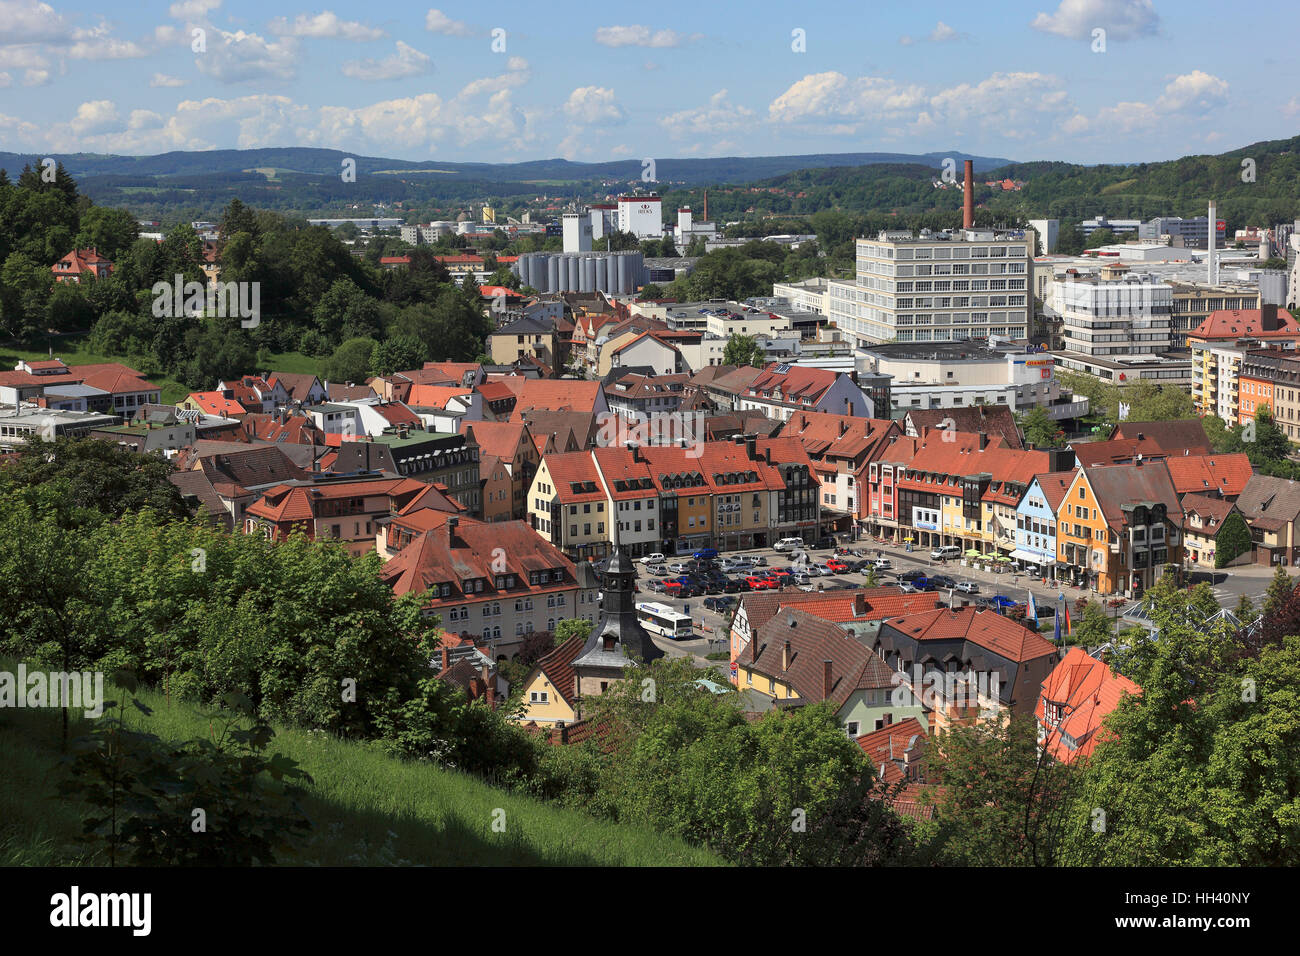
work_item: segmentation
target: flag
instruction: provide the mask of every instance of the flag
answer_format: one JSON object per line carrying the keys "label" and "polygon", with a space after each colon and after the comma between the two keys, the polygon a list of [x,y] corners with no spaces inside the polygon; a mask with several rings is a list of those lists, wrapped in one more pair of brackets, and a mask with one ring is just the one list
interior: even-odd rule
{"label": "flag", "polygon": [[1066,632],[1067,636],[1072,632],[1070,619],[1069,612],[1067,607],[1065,611]]}
{"label": "flag", "polygon": [[1026,611],[1026,617],[1032,619],[1037,626],[1038,621],[1038,617],[1033,592],[1029,590]]}
{"label": "flag", "polygon": [[1118,419],[1122,421],[1126,420],[1130,412],[1130,405],[1121,401],[1118,406]]}
{"label": "flag", "polygon": [[1058,597],[1057,610],[1054,616],[1054,641],[1059,644],[1062,640],[1061,625],[1062,618],[1066,615],[1065,597],[1063,592],[1059,592]]}

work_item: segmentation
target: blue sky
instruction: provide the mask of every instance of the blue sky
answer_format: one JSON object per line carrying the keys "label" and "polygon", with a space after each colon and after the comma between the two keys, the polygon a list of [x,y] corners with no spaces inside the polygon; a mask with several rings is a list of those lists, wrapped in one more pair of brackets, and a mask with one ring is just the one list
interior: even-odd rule
{"label": "blue sky", "polygon": [[1285,47],[1272,48],[1269,38],[1295,36],[1300,6],[1243,16],[1231,5],[1190,0],[1042,0],[949,4],[890,4],[790,2],[614,4],[513,2],[439,8],[409,3],[300,5],[230,0],[108,5],[77,0],[0,0],[0,151],[151,153],[167,150],[299,145],[398,158],[504,162],[560,156],[575,160],[864,151],[928,152],[949,149],[1025,160],[1154,161],[1294,135],[1300,125],[1300,67]]}

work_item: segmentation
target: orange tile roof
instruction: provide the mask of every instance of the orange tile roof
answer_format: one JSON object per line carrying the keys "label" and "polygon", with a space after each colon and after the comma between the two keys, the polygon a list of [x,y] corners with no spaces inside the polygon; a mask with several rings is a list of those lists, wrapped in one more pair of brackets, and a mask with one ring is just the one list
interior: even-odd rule
{"label": "orange tile roof", "polygon": [[1242,453],[1219,455],[1197,455],[1182,457],[1171,457],[1165,460],[1175,487],[1179,495],[1189,493],[1212,494],[1216,491],[1221,495],[1229,498],[1239,496],[1253,475],[1253,467],[1247,454]]}
{"label": "orange tile roof", "polygon": [[964,607],[954,609],[942,608],[899,617],[889,621],[889,626],[917,641],[944,640],[964,640],[991,651],[1010,661],[1022,663],[1056,653],[1056,647],[1041,636],[1024,625],[994,611],[978,607]]}
{"label": "orange tile roof", "polygon": [[220,392],[211,391],[207,392],[192,392],[185,401],[191,402],[205,413],[222,417],[233,417],[245,415],[247,411],[235,398],[228,398]]}
{"label": "orange tile roof", "polygon": [[1265,330],[1263,326],[1263,309],[1248,310],[1218,310],[1210,314],[1196,329],[1189,333],[1189,337],[1209,339],[1246,337],[1269,338],[1295,337],[1300,336],[1300,327],[1290,312],[1283,309],[1276,309],[1278,328]]}
{"label": "orange tile roof", "polygon": [[[1035,713],[1041,725],[1046,728],[1045,702],[1060,705],[1062,713],[1060,722],[1049,730],[1044,746],[1057,759],[1065,763],[1091,754],[1102,735],[1098,733],[1104,721],[1126,694],[1141,695],[1141,688],[1128,678],[1114,673],[1105,663],[1089,655],[1082,647],[1071,648],[1044,681]],[[1076,745],[1073,750],[1065,744],[1065,736],[1072,738]]]}

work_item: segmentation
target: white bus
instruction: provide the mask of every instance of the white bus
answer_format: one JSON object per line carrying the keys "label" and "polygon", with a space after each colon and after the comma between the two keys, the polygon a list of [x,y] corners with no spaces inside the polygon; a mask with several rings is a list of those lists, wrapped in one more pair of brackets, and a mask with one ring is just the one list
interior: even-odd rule
{"label": "white bus", "polygon": [[638,621],[646,631],[674,639],[687,639],[693,636],[692,618],[688,615],[681,613],[666,605],[648,602],[636,604]]}

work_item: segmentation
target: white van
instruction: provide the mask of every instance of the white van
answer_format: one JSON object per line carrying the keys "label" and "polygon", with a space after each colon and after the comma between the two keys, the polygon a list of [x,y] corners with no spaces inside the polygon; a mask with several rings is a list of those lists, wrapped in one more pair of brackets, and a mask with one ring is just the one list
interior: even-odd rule
{"label": "white van", "polygon": [[931,552],[931,560],[943,560],[956,559],[962,557],[962,551],[960,547],[955,545],[948,545],[936,549]]}
{"label": "white van", "polygon": [[784,552],[804,547],[804,542],[802,538],[796,537],[788,537],[778,540],[773,546],[774,550],[778,552]]}

